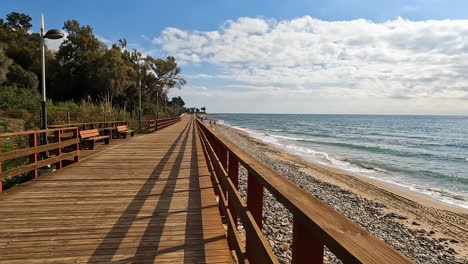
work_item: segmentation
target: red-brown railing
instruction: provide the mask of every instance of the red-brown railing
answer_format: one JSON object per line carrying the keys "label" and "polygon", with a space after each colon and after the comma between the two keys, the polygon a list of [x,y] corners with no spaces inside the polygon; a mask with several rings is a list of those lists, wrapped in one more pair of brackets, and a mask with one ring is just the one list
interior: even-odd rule
{"label": "red-brown railing", "polygon": [[63,124],[49,125],[49,128],[54,128],[73,127],[77,127],[81,130],[97,129],[100,131],[106,128],[121,126],[125,125],[129,126],[127,121],[107,121],[105,122],[99,122],[79,123]]}
{"label": "red-brown railing", "polygon": [[[19,175],[25,173],[29,173],[32,178],[38,178],[38,168],[51,164],[55,164],[56,169],[60,169],[67,163],[79,162],[79,148],[78,127],[66,127],[60,128],[41,130],[6,133],[0,133],[0,147],[3,141],[12,141],[14,137],[27,137],[28,143],[28,147],[13,150],[6,152],[0,152],[0,192],[3,188],[2,181]],[[27,163],[18,167],[3,171],[2,163],[8,160],[19,159],[17,158],[28,157],[29,159]],[[43,145],[39,145],[39,140],[44,134],[48,135],[48,143]]]}
{"label": "red-brown railing", "polygon": [[156,121],[154,120],[148,120],[146,121],[147,125],[146,128],[148,133],[155,131],[156,131]]}
{"label": "red-brown railing", "polygon": [[157,130],[161,129],[168,126],[180,121],[182,116],[178,116],[180,117],[168,118],[153,120],[147,120],[143,122],[146,122],[146,130],[149,134],[149,132],[153,132]]}
{"label": "red-brown railing", "polygon": [[157,120],[156,125],[156,129],[158,130],[171,125],[180,121],[181,120],[181,116],[177,116],[179,117],[170,118],[160,119]]}
{"label": "red-brown railing", "polygon": [[[199,130],[205,155],[214,185],[214,189],[219,198],[219,207],[227,225],[227,236],[230,248],[235,251],[240,263],[278,263],[267,241],[261,232],[262,228],[263,193],[265,188],[287,209],[293,214],[293,221],[292,263],[323,263],[324,246],[331,250],[337,257],[345,263],[411,263],[413,262],[384,242],[357,225],[302,189],[259,162],[202,122],[197,120]],[[247,203],[242,199],[238,191],[240,163],[247,171]],[[244,226],[246,239],[245,246],[239,238],[239,232],[237,228],[238,217]]]}

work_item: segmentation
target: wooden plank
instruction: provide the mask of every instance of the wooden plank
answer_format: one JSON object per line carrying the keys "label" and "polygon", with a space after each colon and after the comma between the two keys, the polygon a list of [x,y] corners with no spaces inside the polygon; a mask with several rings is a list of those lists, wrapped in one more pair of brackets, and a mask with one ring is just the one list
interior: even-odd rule
{"label": "wooden plank", "polygon": [[132,140],[53,173],[10,189],[0,196],[0,263],[66,263],[75,262],[98,263],[177,263],[185,262],[216,263],[233,263],[223,225],[217,207],[216,200],[199,139],[195,133],[195,126],[190,116],[186,116],[183,120],[154,133],[136,137]]}

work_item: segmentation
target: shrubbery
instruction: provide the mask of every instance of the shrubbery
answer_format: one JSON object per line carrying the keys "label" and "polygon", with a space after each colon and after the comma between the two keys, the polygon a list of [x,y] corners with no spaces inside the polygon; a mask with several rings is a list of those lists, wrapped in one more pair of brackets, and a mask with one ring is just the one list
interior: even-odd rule
{"label": "shrubbery", "polygon": [[40,97],[36,94],[30,90],[25,88],[20,88],[13,86],[0,86],[0,109],[23,109],[31,111],[35,111],[40,109]]}

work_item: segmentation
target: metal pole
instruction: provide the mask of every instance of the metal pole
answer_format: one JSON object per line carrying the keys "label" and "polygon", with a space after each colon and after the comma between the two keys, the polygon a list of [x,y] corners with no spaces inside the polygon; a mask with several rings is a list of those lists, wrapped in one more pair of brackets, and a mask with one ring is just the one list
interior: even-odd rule
{"label": "metal pole", "polygon": [[[42,14],[41,19],[41,55],[42,77],[41,81],[42,87],[42,91],[41,112],[41,117],[42,115],[41,124],[41,129],[47,129],[47,112],[46,93],[45,72],[45,52],[44,23],[44,18]],[[47,134],[44,133],[43,135],[41,144],[46,144],[46,138],[43,137]]]}
{"label": "metal pole", "polygon": [[159,93],[157,90],[156,94],[157,98],[156,99],[156,106],[157,108],[156,119],[159,119]]}
{"label": "metal pole", "polygon": [[[45,33],[44,24],[44,17],[42,13],[41,15],[41,38],[40,36],[41,42],[41,67],[42,74],[41,83],[42,89],[41,112],[41,129],[45,130],[46,128],[47,130],[47,107],[46,94],[45,71],[45,44],[44,31]],[[41,145],[43,145],[47,144],[47,133],[45,133],[47,132],[41,133],[40,137]],[[40,156],[42,160],[47,159],[48,153],[46,152],[41,152]]]}
{"label": "metal pole", "polygon": [[138,121],[139,131],[141,134],[142,128],[142,93],[141,80],[141,76],[140,74],[139,83],[139,104]]}

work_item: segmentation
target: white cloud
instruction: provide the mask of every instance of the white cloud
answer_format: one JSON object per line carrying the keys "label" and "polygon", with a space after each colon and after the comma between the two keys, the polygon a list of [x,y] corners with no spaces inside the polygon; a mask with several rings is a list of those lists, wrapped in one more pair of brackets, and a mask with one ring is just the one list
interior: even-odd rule
{"label": "white cloud", "polygon": [[113,42],[110,40],[103,37],[99,35],[96,35],[96,38],[107,46],[109,47],[111,46]]}
{"label": "white cloud", "polygon": [[[376,23],[362,19],[350,21],[324,21],[306,16],[300,18],[278,21],[260,18],[242,18],[228,21],[216,31],[188,31],[175,28],[167,28],[153,42],[185,64],[196,63],[209,63],[220,67],[224,72],[220,75],[246,87],[257,87],[256,92],[265,92],[273,96],[271,89],[262,89],[262,87],[279,87],[277,93],[315,94],[320,93],[339,97],[346,96],[363,98],[370,97],[398,100],[417,98],[444,99],[468,99],[468,21],[457,20],[429,21],[415,22],[400,18],[382,23]],[[200,72],[198,79],[209,79],[209,73]]]}

